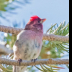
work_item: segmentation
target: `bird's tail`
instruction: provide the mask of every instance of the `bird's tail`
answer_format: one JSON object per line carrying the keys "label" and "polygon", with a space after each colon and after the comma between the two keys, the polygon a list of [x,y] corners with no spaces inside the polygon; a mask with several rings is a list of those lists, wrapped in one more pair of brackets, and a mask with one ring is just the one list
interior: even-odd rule
{"label": "bird's tail", "polygon": [[22,66],[13,66],[13,72],[24,72],[27,68],[28,67]]}

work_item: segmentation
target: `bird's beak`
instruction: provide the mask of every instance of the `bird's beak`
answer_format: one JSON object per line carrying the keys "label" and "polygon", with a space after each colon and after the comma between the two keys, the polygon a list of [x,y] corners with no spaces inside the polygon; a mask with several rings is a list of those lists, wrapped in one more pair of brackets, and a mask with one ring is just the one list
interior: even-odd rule
{"label": "bird's beak", "polygon": [[42,23],[46,21],[45,17],[44,19],[41,19],[41,23]]}

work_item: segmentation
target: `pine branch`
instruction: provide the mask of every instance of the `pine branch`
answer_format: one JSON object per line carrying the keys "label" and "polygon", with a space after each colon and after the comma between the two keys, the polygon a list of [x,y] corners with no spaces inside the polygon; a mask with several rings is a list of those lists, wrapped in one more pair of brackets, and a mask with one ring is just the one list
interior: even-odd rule
{"label": "pine branch", "polygon": [[[43,40],[56,41],[69,42],[69,36],[62,36],[51,34],[47,35],[49,34],[44,34],[43,36]],[[24,29],[12,28],[14,27],[9,27],[1,25],[0,26],[0,31],[8,33],[17,34],[22,30]]]}
{"label": "pine branch", "polygon": [[0,55],[5,54],[3,55],[7,55],[14,52],[12,51],[14,50],[11,50],[7,48],[3,45],[0,44]]}
{"label": "pine branch", "polygon": [[33,61],[29,61],[23,60],[20,64],[20,65],[18,64],[20,63],[16,60],[12,60],[4,58],[1,58],[0,56],[0,64],[15,65],[18,66],[28,66],[34,65],[47,64],[69,64],[69,59],[39,59],[34,63]]}
{"label": "pine branch", "polygon": [[69,36],[62,36],[51,34],[44,34],[43,36],[43,40],[56,41],[69,42]]}

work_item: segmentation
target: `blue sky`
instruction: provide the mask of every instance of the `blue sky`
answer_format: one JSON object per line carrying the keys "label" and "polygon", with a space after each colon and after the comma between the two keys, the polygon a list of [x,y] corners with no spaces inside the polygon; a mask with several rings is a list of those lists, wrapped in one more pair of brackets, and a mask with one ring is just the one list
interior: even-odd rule
{"label": "blue sky", "polygon": [[[11,20],[9,21],[11,22],[4,21],[6,20],[2,21],[4,20],[0,18],[0,19],[3,23],[1,24],[8,26],[12,26],[13,21],[15,21],[15,19],[18,23],[23,21],[24,19],[26,24],[27,23],[32,15],[37,15],[42,18],[46,18],[47,19],[45,23],[44,21],[44,32],[52,25],[50,24],[55,24],[56,23],[60,24],[60,22],[63,22],[65,20],[67,24],[69,21],[69,0],[30,0],[30,4],[27,4],[23,6],[22,4],[20,9],[13,10],[15,11],[13,12],[17,12],[17,14],[11,14],[13,15],[7,14],[7,19]],[[8,16],[9,15],[11,16]]]}
{"label": "blue sky", "polygon": [[[17,23],[21,22],[21,24],[22,24],[23,19],[25,21],[25,25],[29,20],[29,18],[33,15],[37,15],[41,18],[46,18],[47,19],[45,23],[44,21],[43,27],[44,25],[44,34],[46,31],[51,25],[52,24],[58,23],[59,24],[64,21],[66,21],[67,24],[69,21],[69,0],[30,0],[30,4],[26,4],[23,6],[24,5],[19,5],[22,7],[13,11],[18,13],[17,14],[13,14],[11,15],[7,13],[6,12],[7,18],[7,19],[11,20],[9,22],[4,20],[1,18],[0,19],[2,23],[1,24],[1,25],[10,26],[14,26],[11,24],[15,21],[17,21]],[[63,70],[58,71],[61,72],[69,72],[67,68]],[[24,25],[20,25],[21,26],[17,28],[23,28],[23,26]],[[3,38],[3,37],[4,36],[0,37]],[[14,4],[16,4],[15,2]],[[8,16],[9,15],[11,16]]]}

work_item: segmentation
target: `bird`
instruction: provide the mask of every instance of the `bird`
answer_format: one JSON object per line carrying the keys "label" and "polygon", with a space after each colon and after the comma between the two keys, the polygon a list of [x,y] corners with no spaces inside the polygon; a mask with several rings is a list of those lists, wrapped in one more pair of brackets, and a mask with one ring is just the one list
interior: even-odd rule
{"label": "bird", "polygon": [[[16,40],[14,45],[13,46],[14,56],[13,60],[20,60],[18,61],[23,60],[27,60],[28,61],[33,59],[33,60],[38,58],[39,55],[41,51],[42,45],[43,31],[43,22],[47,19],[45,18],[42,19],[36,15],[32,15],[34,16],[30,17],[29,21],[26,25],[24,29],[17,35],[17,40]],[[13,72],[24,72],[25,71],[27,67],[25,66],[13,66]]]}

